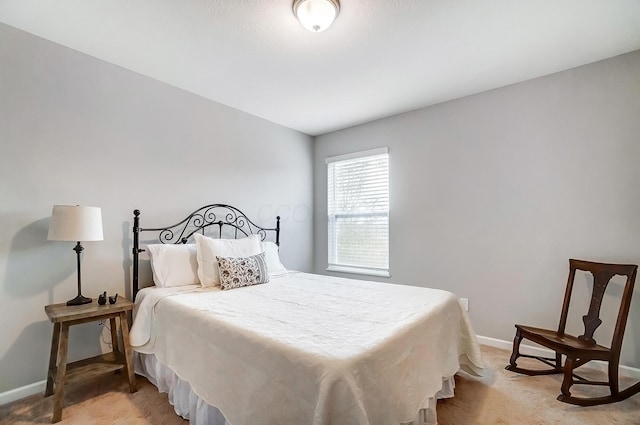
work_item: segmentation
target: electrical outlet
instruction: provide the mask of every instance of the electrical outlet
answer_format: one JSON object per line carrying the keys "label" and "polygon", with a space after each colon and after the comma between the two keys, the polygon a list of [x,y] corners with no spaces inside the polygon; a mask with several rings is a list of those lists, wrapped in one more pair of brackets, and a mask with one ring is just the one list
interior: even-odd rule
{"label": "electrical outlet", "polygon": [[469,302],[468,298],[460,298],[460,303],[464,310],[468,312],[469,310]]}

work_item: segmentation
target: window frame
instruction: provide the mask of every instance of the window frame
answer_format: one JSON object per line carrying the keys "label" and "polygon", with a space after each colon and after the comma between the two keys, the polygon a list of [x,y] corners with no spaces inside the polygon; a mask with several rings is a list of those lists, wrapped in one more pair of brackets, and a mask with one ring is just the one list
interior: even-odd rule
{"label": "window frame", "polygon": [[[333,272],[349,273],[381,277],[390,277],[390,186],[390,164],[389,151],[388,147],[384,147],[329,157],[325,159],[327,178],[327,269],[325,270]],[[386,178],[387,190],[387,203],[388,207],[386,212],[375,211],[371,211],[359,213],[337,213],[332,214],[330,197],[333,189],[329,186],[330,182],[329,173],[331,164],[346,161],[356,160],[379,155],[386,155],[387,165],[387,174]],[[386,217],[386,227],[387,237],[386,244],[387,268],[356,265],[337,264],[331,262],[332,258],[332,249],[335,253],[337,246],[337,242],[332,243],[331,232],[331,227],[336,218],[343,217],[372,217],[377,216]],[[337,232],[334,230],[333,235]]]}

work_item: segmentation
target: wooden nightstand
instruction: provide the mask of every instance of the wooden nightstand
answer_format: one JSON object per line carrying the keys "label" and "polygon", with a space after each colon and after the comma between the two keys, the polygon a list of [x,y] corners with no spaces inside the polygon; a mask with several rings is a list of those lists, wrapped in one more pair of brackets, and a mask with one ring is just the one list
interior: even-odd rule
{"label": "wooden nightstand", "polygon": [[[117,302],[113,304],[99,305],[96,300],[88,304],[67,307],[66,303],[47,305],[45,311],[50,319],[54,324],[45,396],[49,396],[55,393],[53,418],[52,423],[60,422],[62,415],[64,392],[64,385],[113,371],[124,369],[127,375],[131,393],[137,391],[133,366],[132,350],[129,344],[128,322],[126,312],[133,310],[133,303],[119,296]],[[69,326],[108,319],[110,323],[113,352],[67,364]],[[118,328],[122,336],[123,353],[118,349]],[[115,327],[118,322],[119,328]]]}

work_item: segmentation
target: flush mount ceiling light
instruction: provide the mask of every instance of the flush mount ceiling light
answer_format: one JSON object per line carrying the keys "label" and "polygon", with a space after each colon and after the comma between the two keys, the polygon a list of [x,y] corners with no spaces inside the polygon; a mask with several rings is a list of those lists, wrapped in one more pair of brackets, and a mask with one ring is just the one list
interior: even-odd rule
{"label": "flush mount ceiling light", "polygon": [[293,5],[293,12],[305,29],[314,32],[320,32],[325,30],[333,23],[339,12],[340,7],[339,0],[294,0]]}

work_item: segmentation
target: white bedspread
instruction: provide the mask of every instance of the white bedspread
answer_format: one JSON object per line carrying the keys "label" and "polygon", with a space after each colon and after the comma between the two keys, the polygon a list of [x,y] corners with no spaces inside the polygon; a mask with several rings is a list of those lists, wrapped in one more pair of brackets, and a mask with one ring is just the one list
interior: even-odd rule
{"label": "white bedspread", "polygon": [[479,373],[483,365],[479,347],[466,315],[454,295],[445,291],[292,272],[273,279],[267,284],[225,291],[187,287],[143,290],[139,293],[131,339],[135,350],[154,355],[190,385],[197,395],[220,410],[231,424],[240,425],[253,423],[285,425],[289,424],[386,425],[413,421],[427,398],[434,396],[442,387],[442,379],[454,375],[460,367],[472,373]]}

